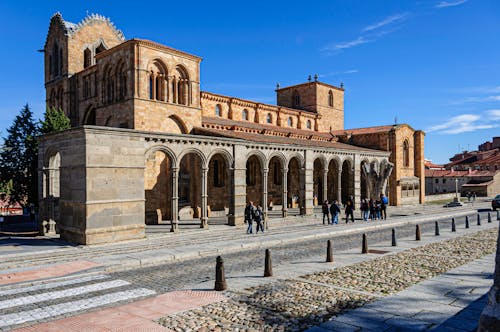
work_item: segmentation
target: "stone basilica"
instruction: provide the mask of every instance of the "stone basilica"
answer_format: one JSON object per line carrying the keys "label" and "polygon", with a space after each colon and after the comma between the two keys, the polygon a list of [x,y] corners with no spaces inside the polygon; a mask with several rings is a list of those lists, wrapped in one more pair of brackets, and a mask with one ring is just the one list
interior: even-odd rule
{"label": "stone basilica", "polygon": [[277,106],[200,91],[200,57],[147,40],[127,39],[108,19],[99,15],[90,15],[77,24],[66,22],[58,12],[51,19],[45,46],[45,82],[47,106],[61,108],[71,120],[73,129],[41,137],[39,146],[40,216],[51,232],[56,228],[63,239],[84,244],[102,243],[144,237],[146,224],[169,223],[173,231],[181,229],[183,220],[197,220],[201,228],[209,227],[212,218],[226,218],[229,225],[242,225],[245,203],[250,200],[262,206],[266,216],[311,215],[316,205],[327,199],[343,201],[353,195],[357,208],[361,197],[375,197],[384,192],[392,205],[424,203],[424,133],[403,124],[344,130],[344,89],[314,79],[299,85],[276,88]]}

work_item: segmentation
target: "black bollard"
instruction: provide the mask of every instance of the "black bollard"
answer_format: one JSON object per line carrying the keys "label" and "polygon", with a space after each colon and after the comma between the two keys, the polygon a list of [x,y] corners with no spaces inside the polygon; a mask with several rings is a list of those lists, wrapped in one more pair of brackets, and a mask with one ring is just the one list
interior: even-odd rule
{"label": "black bollard", "polygon": [[327,242],[327,253],[326,262],[331,263],[334,261],[333,258],[333,249],[332,242],[333,241],[329,240]]}
{"label": "black bollard", "polygon": [[439,224],[438,221],[435,221],[435,236],[440,236]]}
{"label": "black bollard", "polygon": [[362,254],[367,254],[368,252],[368,250],[367,237],[365,233],[363,234],[362,243]]}
{"label": "black bollard", "polygon": [[420,226],[418,225],[416,225],[416,241],[420,241],[421,239],[421,235]]}
{"label": "black bollard", "polygon": [[499,220],[500,222],[500,210],[497,210],[497,220]]}
{"label": "black bollard", "polygon": [[456,232],[456,227],[455,220],[456,219],[452,218],[452,221],[451,228],[452,226],[451,230],[452,232]]}
{"label": "black bollard", "polygon": [[488,213],[487,222],[490,223],[492,222],[491,215],[489,211]]}
{"label": "black bollard", "polygon": [[396,235],[394,227],[392,230],[392,244],[390,245],[394,246],[397,246],[396,239]]}
{"label": "black bollard", "polygon": [[477,225],[480,226],[481,224],[481,220],[479,212],[477,215]]}
{"label": "black bollard", "polygon": [[468,229],[469,227],[469,221],[468,216],[466,216],[465,221],[465,228]]}
{"label": "black bollard", "polygon": [[227,284],[225,279],[224,264],[223,260],[221,256],[217,256],[216,261],[216,271],[215,290],[218,291],[223,291],[227,289]]}
{"label": "black bollard", "polygon": [[265,264],[264,277],[272,277],[273,275],[272,268],[272,264],[270,250],[268,249],[266,249],[265,254]]}

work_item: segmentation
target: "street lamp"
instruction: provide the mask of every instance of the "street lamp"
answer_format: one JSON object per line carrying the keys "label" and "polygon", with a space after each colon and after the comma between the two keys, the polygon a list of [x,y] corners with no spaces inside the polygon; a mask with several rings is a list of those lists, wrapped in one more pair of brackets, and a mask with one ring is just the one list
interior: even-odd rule
{"label": "street lamp", "polygon": [[456,195],[455,199],[457,203],[459,201],[458,194],[458,178],[455,178]]}

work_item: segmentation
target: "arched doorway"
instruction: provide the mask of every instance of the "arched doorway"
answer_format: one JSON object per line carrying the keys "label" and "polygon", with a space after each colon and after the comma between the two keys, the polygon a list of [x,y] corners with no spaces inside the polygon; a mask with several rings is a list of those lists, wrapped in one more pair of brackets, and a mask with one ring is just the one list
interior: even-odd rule
{"label": "arched doorway", "polygon": [[253,201],[255,206],[260,205],[262,206],[263,190],[262,164],[257,156],[253,155],[247,160],[246,167],[246,202]]}
{"label": "arched doorway", "polygon": [[288,167],[287,182],[287,192],[288,215],[297,215],[301,213],[301,207],[303,207],[304,197],[304,182],[302,174],[300,158],[294,157],[289,161]]}
{"label": "arched doorway", "polygon": [[268,200],[267,204],[273,208],[273,210],[275,206],[283,206],[283,162],[279,157],[275,156],[271,158],[269,163],[268,184]]}
{"label": "arched doorway", "polygon": [[338,164],[335,160],[331,160],[328,165],[328,173],[327,177],[328,179],[327,198],[329,202],[333,202],[335,200],[339,200],[340,202],[340,197],[338,197],[338,180],[339,168]]}
{"label": "arched doorway", "polygon": [[227,221],[227,215],[228,215],[232,197],[231,183],[230,162],[223,154],[217,153],[212,156],[209,162],[207,185],[207,204],[208,216],[212,221],[221,220]]}
{"label": "arched doorway", "polygon": [[172,162],[168,154],[162,151],[153,151],[147,158],[145,164],[144,187],[145,185],[145,220],[146,224],[158,224],[165,220],[172,220],[172,208],[171,204],[172,196],[172,171],[171,173]]}
{"label": "arched doorway", "polygon": [[179,220],[188,220],[197,219],[202,217],[201,208],[202,208],[201,199],[202,160],[200,156],[197,153],[191,152],[183,156],[180,163],[178,184],[179,210]]}
{"label": "arched doorway", "polygon": [[322,204],[324,200],[324,190],[323,192],[324,186],[324,167],[321,159],[317,158],[314,162],[313,169],[313,179],[314,183],[313,192],[313,206],[317,206]]}
{"label": "arched doorway", "polygon": [[355,197],[354,196],[354,172],[351,161],[349,160],[345,160],[342,165],[341,189],[341,195],[342,203],[343,203],[351,196]]}

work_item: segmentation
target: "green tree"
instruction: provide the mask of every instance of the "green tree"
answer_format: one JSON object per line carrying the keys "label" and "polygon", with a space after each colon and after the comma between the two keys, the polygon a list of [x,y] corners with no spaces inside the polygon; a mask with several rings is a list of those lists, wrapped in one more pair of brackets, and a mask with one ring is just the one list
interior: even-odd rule
{"label": "green tree", "polygon": [[12,124],[7,130],[8,135],[4,140],[3,148],[0,152],[0,182],[5,184],[11,181],[12,185],[10,195],[11,201],[17,201],[26,206],[31,203],[37,204],[37,143],[36,138],[39,134],[39,128],[27,103],[22,109],[19,115],[17,115]]}
{"label": "green tree", "polygon": [[70,128],[71,127],[69,118],[65,114],[61,109],[57,109],[54,107],[48,107],[44,115],[44,119],[40,123],[40,130],[42,134],[49,134],[47,133],[62,131]]}

